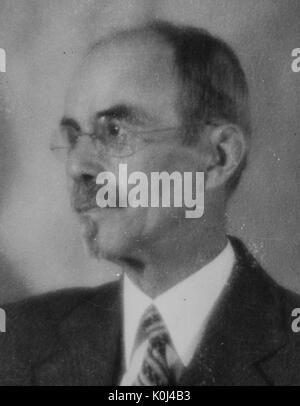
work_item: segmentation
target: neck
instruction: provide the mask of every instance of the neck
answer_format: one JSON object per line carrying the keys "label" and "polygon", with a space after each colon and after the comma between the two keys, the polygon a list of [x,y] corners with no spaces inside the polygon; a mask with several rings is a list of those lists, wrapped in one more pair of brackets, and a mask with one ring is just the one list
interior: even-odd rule
{"label": "neck", "polygon": [[219,230],[211,229],[197,237],[191,232],[188,239],[183,241],[178,238],[171,241],[169,237],[164,241],[160,241],[158,247],[151,247],[150,252],[144,252],[129,262],[125,264],[124,270],[130,279],[147,295],[154,298],[160,295],[197,271],[213,260],[225,247],[227,243],[227,238],[225,232]]}

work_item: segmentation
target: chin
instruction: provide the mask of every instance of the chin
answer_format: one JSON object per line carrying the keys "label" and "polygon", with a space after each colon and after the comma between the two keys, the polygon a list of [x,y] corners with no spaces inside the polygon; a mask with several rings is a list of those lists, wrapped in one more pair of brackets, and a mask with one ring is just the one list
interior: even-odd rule
{"label": "chin", "polygon": [[120,263],[122,257],[126,256],[130,253],[133,242],[132,243],[126,239],[118,237],[113,240],[99,234],[94,244],[90,247],[90,251],[95,258],[101,259],[105,259],[112,262],[116,263]]}
{"label": "chin", "polygon": [[88,251],[91,256],[98,259],[105,259],[119,264],[123,257],[128,257],[136,248],[141,240],[141,236],[144,225],[143,223],[144,217],[135,215],[135,216],[128,215],[132,213],[114,213],[110,212],[105,216],[96,218],[95,216],[85,216],[81,219],[82,227],[82,234]]}

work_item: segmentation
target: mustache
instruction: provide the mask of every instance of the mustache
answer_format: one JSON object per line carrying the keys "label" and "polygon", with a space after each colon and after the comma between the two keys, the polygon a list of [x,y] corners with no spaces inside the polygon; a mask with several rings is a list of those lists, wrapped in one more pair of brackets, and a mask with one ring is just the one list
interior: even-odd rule
{"label": "mustache", "polygon": [[[71,208],[78,213],[88,211],[96,208],[100,210],[102,209],[97,205],[96,198],[97,192],[105,185],[90,184],[86,185],[86,184],[77,182],[72,187],[70,199],[71,204]],[[119,198],[120,194],[118,186],[116,189],[116,208],[119,208]]]}
{"label": "mustache", "polygon": [[100,209],[96,202],[96,196],[97,192],[101,186],[94,184],[89,184],[87,185],[83,183],[75,183],[72,187],[70,199],[72,209],[77,212],[82,212],[90,210],[96,208]]}

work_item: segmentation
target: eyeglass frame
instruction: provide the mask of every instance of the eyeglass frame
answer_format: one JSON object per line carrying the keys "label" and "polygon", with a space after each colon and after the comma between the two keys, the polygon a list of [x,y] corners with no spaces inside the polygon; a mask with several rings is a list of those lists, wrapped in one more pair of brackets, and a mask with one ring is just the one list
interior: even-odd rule
{"label": "eyeglass frame", "polygon": [[[60,128],[70,128],[76,132],[74,145],[77,141],[77,140],[82,137],[86,136],[90,138],[94,141],[101,143],[102,148],[104,148],[104,153],[109,156],[113,157],[122,158],[128,157],[133,155],[148,145],[156,142],[161,143],[168,141],[171,137],[162,137],[150,140],[148,140],[149,144],[145,143],[145,139],[140,137],[146,134],[148,135],[157,134],[167,133],[171,133],[172,139],[174,139],[174,133],[178,132],[185,127],[182,126],[166,127],[151,129],[153,130],[143,130],[139,131],[137,130],[126,129],[127,133],[135,137],[135,139],[140,139],[145,145],[141,147],[132,148],[132,146],[130,147],[131,151],[128,153],[119,154],[117,153],[108,153],[107,151],[109,147],[106,143],[101,140],[102,134],[97,134],[97,130],[90,133],[82,131],[76,121],[72,119],[64,118],[60,124]],[[51,143],[50,148],[51,151],[71,149],[69,152],[71,152],[73,146],[52,145]],[[95,121],[94,126],[98,125],[98,121],[103,119],[122,121],[118,118],[103,115],[99,117],[96,117]],[[206,121],[205,124],[215,126],[220,125],[211,121]]]}

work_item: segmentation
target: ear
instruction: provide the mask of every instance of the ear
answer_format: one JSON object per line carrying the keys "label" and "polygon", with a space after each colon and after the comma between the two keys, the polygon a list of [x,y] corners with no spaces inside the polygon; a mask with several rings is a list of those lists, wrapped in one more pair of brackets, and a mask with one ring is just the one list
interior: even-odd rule
{"label": "ear", "polygon": [[229,124],[225,124],[217,127],[213,127],[209,136],[210,145],[212,149],[211,160],[208,164],[206,171],[206,189],[211,189],[224,186],[239,168],[247,153],[247,141],[244,133],[238,125]]}

